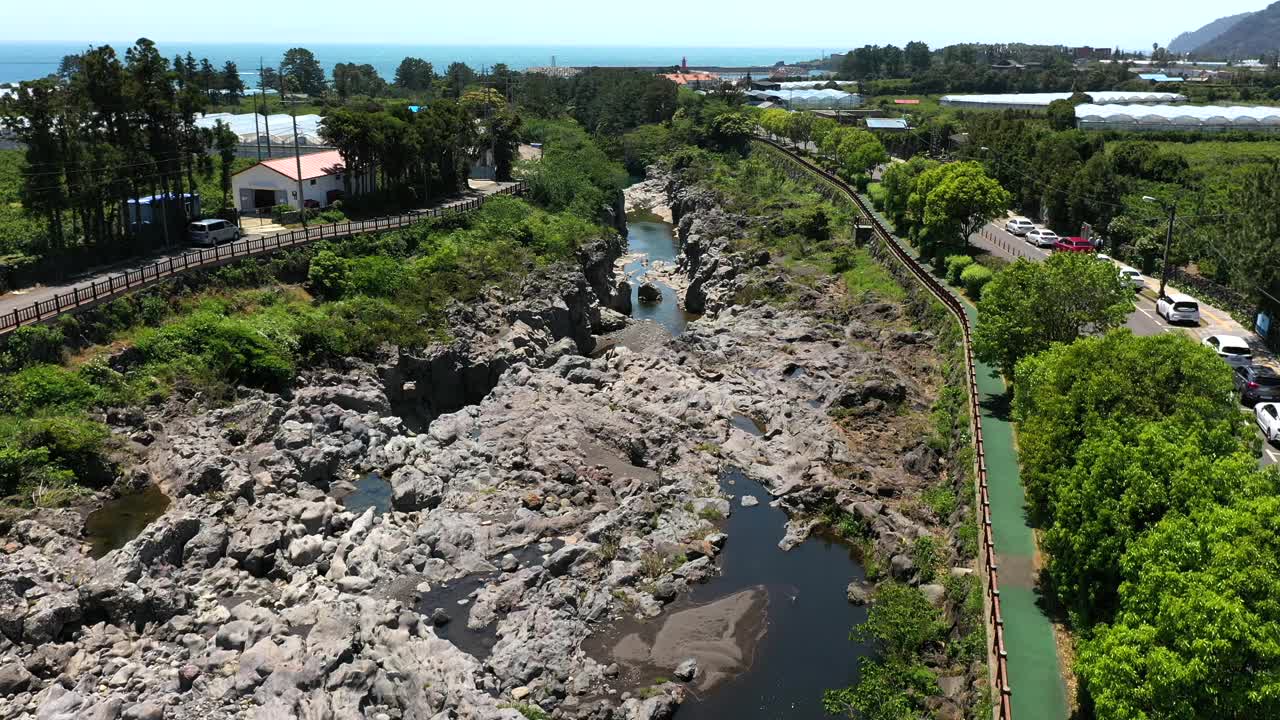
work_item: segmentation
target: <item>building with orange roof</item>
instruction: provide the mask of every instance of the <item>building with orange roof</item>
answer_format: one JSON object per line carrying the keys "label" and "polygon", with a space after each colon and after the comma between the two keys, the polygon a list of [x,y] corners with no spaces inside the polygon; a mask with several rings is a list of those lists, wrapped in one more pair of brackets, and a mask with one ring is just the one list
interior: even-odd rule
{"label": "building with orange roof", "polygon": [[681,72],[664,74],[659,75],[681,86],[692,87],[718,87],[721,82],[720,76],[714,73],[682,70]]}

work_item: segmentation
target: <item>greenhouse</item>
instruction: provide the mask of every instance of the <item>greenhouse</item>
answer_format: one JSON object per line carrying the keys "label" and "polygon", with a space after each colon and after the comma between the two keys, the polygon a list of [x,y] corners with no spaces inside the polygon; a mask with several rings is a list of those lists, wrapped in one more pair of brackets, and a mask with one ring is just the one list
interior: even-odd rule
{"label": "greenhouse", "polygon": [[1163,131],[1194,131],[1209,132],[1233,130],[1258,131],[1280,131],[1280,107],[1252,106],[1207,106],[1169,105],[1140,106],[1082,104],[1075,108],[1078,128],[1094,130]]}
{"label": "greenhouse", "polygon": [[[208,113],[196,119],[197,127],[213,129],[219,121],[226,124],[237,136],[242,144],[254,144],[260,141],[264,144],[268,142],[275,145],[292,145],[294,141],[293,117],[287,114],[276,114],[265,117],[251,113],[238,114],[224,113]],[[318,133],[322,119],[319,114],[297,115],[298,144],[303,145],[326,145]]]}
{"label": "greenhouse", "polygon": [[[941,97],[940,101],[943,106],[982,109],[1032,109],[1047,108],[1053,101],[1070,99],[1072,92],[1058,93],[1027,93],[972,95],[946,95]],[[1185,96],[1176,93],[1156,92],[1097,91],[1085,93],[1095,102],[1110,104],[1144,104],[1185,102]]]}
{"label": "greenhouse", "polygon": [[858,94],[832,89],[802,89],[796,90],[784,89],[782,90],[754,91],[745,94],[749,97],[760,100],[782,103],[793,109],[804,108],[808,109],[819,108],[853,107],[861,104],[862,100]]}

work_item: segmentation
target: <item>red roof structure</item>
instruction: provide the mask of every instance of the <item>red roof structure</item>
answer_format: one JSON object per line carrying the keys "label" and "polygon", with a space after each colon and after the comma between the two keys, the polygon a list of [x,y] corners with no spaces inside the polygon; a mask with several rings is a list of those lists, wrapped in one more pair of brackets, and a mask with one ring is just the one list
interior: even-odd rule
{"label": "red roof structure", "polygon": [[895,99],[893,103],[900,105],[916,105],[920,104],[920,99]]}
{"label": "red roof structure", "polygon": [[282,157],[264,161],[239,172],[244,172],[260,166],[265,167],[295,181],[304,180],[342,173],[345,168],[340,152],[336,150],[300,155],[301,177],[297,176],[299,160],[292,156]]}
{"label": "red roof structure", "polygon": [[720,81],[720,76],[713,73],[703,72],[679,72],[681,73],[662,74],[661,76],[681,86],[699,82],[715,83]]}

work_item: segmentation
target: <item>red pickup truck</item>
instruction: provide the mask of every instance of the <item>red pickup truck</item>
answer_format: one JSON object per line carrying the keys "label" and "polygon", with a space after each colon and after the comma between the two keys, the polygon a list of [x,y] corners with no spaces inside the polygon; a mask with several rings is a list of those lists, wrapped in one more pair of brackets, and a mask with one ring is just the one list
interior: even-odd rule
{"label": "red pickup truck", "polygon": [[1094,252],[1097,248],[1088,240],[1081,237],[1064,237],[1054,244],[1053,249],[1057,251],[1068,252]]}

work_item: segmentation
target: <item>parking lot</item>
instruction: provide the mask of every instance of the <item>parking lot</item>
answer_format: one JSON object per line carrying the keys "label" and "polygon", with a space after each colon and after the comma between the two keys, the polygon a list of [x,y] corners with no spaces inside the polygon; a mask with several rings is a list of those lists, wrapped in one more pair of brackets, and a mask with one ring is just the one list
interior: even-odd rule
{"label": "parking lot", "polygon": [[[1227,312],[1207,304],[1198,298],[1201,318],[1198,326],[1172,326],[1156,313],[1155,300],[1159,284],[1159,277],[1145,277],[1145,287],[1137,293],[1135,311],[1128,318],[1125,325],[1136,334],[1149,336],[1165,332],[1185,332],[1199,339],[1214,335],[1233,335],[1246,339],[1252,348],[1254,363],[1280,368],[1275,356],[1250,329],[1244,327]],[[1004,230],[1004,220],[1000,219],[987,225],[970,239],[973,245],[994,255],[1010,260],[1025,258],[1034,261],[1044,260],[1052,252],[1048,249],[1035,247],[1023,239]],[[1280,449],[1271,446],[1263,439],[1263,454],[1260,461],[1263,466],[1280,463]],[[1170,291],[1181,292],[1179,288],[1170,284]]]}

